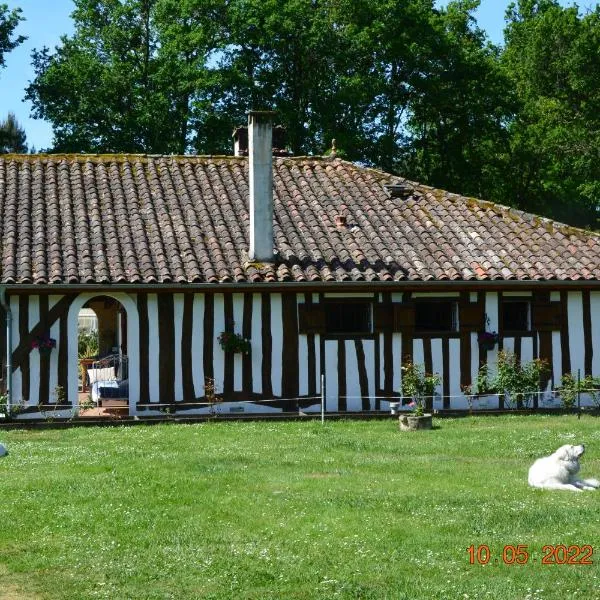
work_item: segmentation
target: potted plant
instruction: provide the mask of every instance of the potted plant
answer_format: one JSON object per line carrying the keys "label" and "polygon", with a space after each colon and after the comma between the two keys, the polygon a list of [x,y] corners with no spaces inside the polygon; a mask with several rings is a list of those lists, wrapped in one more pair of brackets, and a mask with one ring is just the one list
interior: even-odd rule
{"label": "potted plant", "polygon": [[56,339],[52,338],[47,334],[42,334],[34,338],[31,344],[32,349],[38,349],[41,354],[49,354],[56,346]]}
{"label": "potted plant", "polygon": [[498,371],[493,383],[503,395],[508,408],[528,408],[533,397],[540,392],[540,384],[542,375],[548,370],[548,362],[543,359],[534,359],[533,361],[523,362],[512,352],[502,351],[498,357]]}
{"label": "potted plant", "polygon": [[223,351],[228,352],[247,354],[250,352],[251,346],[250,340],[243,337],[242,335],[232,332],[222,331],[217,339]]}
{"label": "potted plant", "polygon": [[437,374],[426,373],[424,367],[416,364],[411,361],[407,361],[402,366],[402,378],[401,393],[402,397],[409,400],[408,406],[414,409],[410,415],[400,415],[399,420],[401,430],[431,429],[432,425],[432,415],[425,412],[428,404],[431,405],[435,389],[440,382],[440,376]]}

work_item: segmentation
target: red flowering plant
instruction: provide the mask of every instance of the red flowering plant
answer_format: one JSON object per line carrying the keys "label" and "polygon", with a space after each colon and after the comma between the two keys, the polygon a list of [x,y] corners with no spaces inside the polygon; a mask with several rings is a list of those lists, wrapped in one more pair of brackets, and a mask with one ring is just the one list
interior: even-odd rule
{"label": "red flowering plant", "polygon": [[221,347],[225,352],[229,352],[247,354],[250,352],[251,346],[250,340],[246,339],[242,335],[232,332],[223,331],[217,338]]}
{"label": "red flowering plant", "polygon": [[56,339],[52,338],[47,334],[43,334],[35,337],[31,343],[32,349],[37,349],[41,352],[46,351],[50,351],[56,347]]}

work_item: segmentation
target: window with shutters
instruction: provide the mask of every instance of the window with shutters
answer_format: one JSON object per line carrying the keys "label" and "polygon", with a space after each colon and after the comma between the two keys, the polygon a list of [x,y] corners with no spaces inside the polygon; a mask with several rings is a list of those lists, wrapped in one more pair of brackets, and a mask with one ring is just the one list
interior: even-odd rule
{"label": "window with shutters", "polygon": [[531,331],[531,303],[529,299],[510,298],[506,298],[502,300],[501,311],[501,328],[504,333],[526,333]]}
{"label": "window with shutters", "polygon": [[436,300],[417,300],[415,303],[415,331],[418,333],[434,333],[455,332],[458,328],[458,307],[456,301]]}
{"label": "window with shutters", "polygon": [[349,301],[347,302],[328,302],[324,304],[325,314],[325,333],[336,335],[356,335],[371,334],[373,330],[372,319],[372,306],[371,302],[359,302]]}

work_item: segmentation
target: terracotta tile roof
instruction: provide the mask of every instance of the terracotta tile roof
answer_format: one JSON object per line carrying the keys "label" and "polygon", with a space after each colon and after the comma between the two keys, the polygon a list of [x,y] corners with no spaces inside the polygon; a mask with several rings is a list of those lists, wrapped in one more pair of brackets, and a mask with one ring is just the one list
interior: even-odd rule
{"label": "terracotta tile roof", "polygon": [[[247,159],[234,157],[154,157],[130,155],[60,155],[8,156],[0,157],[0,197],[1,283],[61,284],[66,283],[172,283],[374,281],[523,280],[600,280],[600,236],[509,208],[444,192],[336,159],[306,158],[274,158],[275,214],[274,236],[279,259],[273,264],[252,264],[247,261],[248,237],[248,194]],[[384,185],[410,183],[410,195],[405,198],[391,197]],[[336,225],[336,216],[346,216],[346,225]]]}

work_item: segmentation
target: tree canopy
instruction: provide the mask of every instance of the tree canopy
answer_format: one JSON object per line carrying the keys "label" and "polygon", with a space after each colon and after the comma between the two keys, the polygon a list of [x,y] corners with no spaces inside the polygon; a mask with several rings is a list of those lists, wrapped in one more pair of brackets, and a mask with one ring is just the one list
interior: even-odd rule
{"label": "tree canopy", "polygon": [[33,53],[35,76],[26,93],[36,117],[50,120],[54,129],[54,151],[229,154],[232,128],[244,123],[248,109],[275,109],[287,131],[289,148],[296,154],[324,153],[334,137],[347,158],[440,187],[524,208],[580,225],[598,227],[600,180],[598,171],[600,8],[581,16],[576,8],[562,8],[556,0],[520,0],[508,10],[505,47],[492,46],[473,18],[480,0],[454,0],[441,10],[430,0],[175,0],[74,0],[74,32],[55,49],[41,48]]}
{"label": "tree canopy", "polygon": [[26,39],[23,35],[15,36],[14,31],[19,23],[22,19],[21,9],[17,8],[10,10],[6,4],[2,3],[0,6],[0,68],[5,67],[5,60],[4,55],[22,43]]}
{"label": "tree canopy", "polygon": [[14,113],[9,113],[6,119],[0,122],[0,154],[11,153],[27,153],[26,135],[24,130],[17,121]]}

